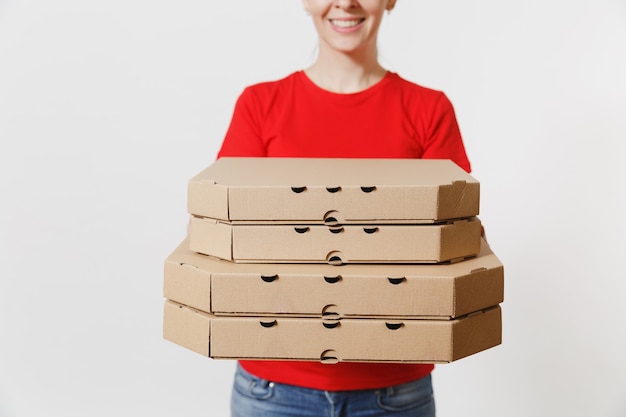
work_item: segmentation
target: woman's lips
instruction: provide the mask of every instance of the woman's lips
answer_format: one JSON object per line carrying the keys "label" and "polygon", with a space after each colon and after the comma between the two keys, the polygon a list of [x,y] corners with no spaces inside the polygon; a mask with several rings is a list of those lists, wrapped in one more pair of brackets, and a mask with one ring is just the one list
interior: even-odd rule
{"label": "woman's lips", "polygon": [[366,19],[362,18],[344,18],[342,19],[329,19],[330,23],[335,29],[339,31],[346,32],[352,31],[357,29],[360,24]]}

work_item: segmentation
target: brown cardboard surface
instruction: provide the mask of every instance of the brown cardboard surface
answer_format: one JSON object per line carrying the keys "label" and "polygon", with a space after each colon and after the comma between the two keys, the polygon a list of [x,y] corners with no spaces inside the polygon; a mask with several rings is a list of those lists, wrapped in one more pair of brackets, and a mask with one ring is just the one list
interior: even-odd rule
{"label": "brown cardboard surface", "polygon": [[371,226],[353,225],[331,226],[321,225],[299,226],[278,224],[274,225],[233,225],[208,218],[192,217],[189,228],[190,244],[191,250],[208,255],[238,262],[273,262],[330,263],[334,264],[349,263],[437,263],[474,256],[480,251],[481,229],[479,218],[464,219],[442,224],[383,225]]}
{"label": "brown cardboard surface", "polygon": [[380,319],[354,319],[324,320],[312,318],[256,317],[219,317],[170,301],[165,301],[163,338],[206,356],[228,359],[289,359],[332,362],[339,361],[356,361],[434,363],[451,362],[501,344],[501,311],[499,306],[453,320],[413,320],[391,321]]}
{"label": "brown cardboard surface", "polygon": [[210,315],[186,306],[166,300],[164,307],[163,322],[163,337],[166,339],[191,350],[207,356],[209,355],[210,323]]}
{"label": "brown cardboard surface", "polygon": [[164,267],[164,297],[218,315],[292,315],[316,317],[331,313],[344,317],[402,317],[420,316],[444,319],[460,316],[498,304],[503,301],[504,283],[503,266],[484,240],[477,257],[455,263],[431,265],[381,264],[364,265],[350,264],[338,266],[323,264],[237,264],[193,252],[188,248],[188,240],[184,240],[166,259]]}
{"label": "brown cardboard surface", "polygon": [[188,184],[188,210],[190,214],[232,222],[258,222],[366,223],[429,223],[452,219],[478,216],[479,210],[479,182],[450,160],[393,159],[257,158],[221,158],[191,179]]}

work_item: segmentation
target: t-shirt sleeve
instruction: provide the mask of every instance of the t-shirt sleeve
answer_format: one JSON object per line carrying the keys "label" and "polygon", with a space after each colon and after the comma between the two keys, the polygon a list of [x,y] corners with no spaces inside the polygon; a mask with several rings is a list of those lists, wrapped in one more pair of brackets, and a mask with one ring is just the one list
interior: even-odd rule
{"label": "t-shirt sleeve", "polygon": [[428,134],[424,144],[422,158],[427,159],[450,159],[466,171],[470,173],[471,167],[466,152],[454,110],[453,105],[445,94],[441,93],[440,97],[435,104],[434,110],[427,130]]}
{"label": "t-shirt sleeve", "polygon": [[261,110],[255,97],[252,90],[248,87],[242,93],[236,102],[232,118],[228,129],[217,156],[218,158],[226,156],[231,157],[266,157],[266,147],[262,139],[261,122]]}

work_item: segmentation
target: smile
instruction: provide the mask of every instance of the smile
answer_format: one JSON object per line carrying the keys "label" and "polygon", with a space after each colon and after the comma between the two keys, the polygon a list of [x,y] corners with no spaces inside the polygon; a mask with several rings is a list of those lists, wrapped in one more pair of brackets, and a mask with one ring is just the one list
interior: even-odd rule
{"label": "smile", "polygon": [[358,25],[364,21],[365,19],[361,18],[359,19],[346,19],[338,20],[330,19],[330,23],[334,26],[343,29],[352,28]]}

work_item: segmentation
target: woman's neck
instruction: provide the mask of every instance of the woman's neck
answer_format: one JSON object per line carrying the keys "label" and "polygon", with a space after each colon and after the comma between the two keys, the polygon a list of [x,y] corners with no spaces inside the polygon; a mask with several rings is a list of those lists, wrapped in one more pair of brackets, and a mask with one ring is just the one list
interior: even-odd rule
{"label": "woman's neck", "polygon": [[320,52],[315,63],[305,70],[306,75],[318,86],[326,90],[338,93],[353,93],[365,90],[378,82],[385,76],[387,72],[378,62],[376,50],[370,51],[366,51],[360,54],[357,53],[349,54],[334,50],[326,50],[320,47]]}

